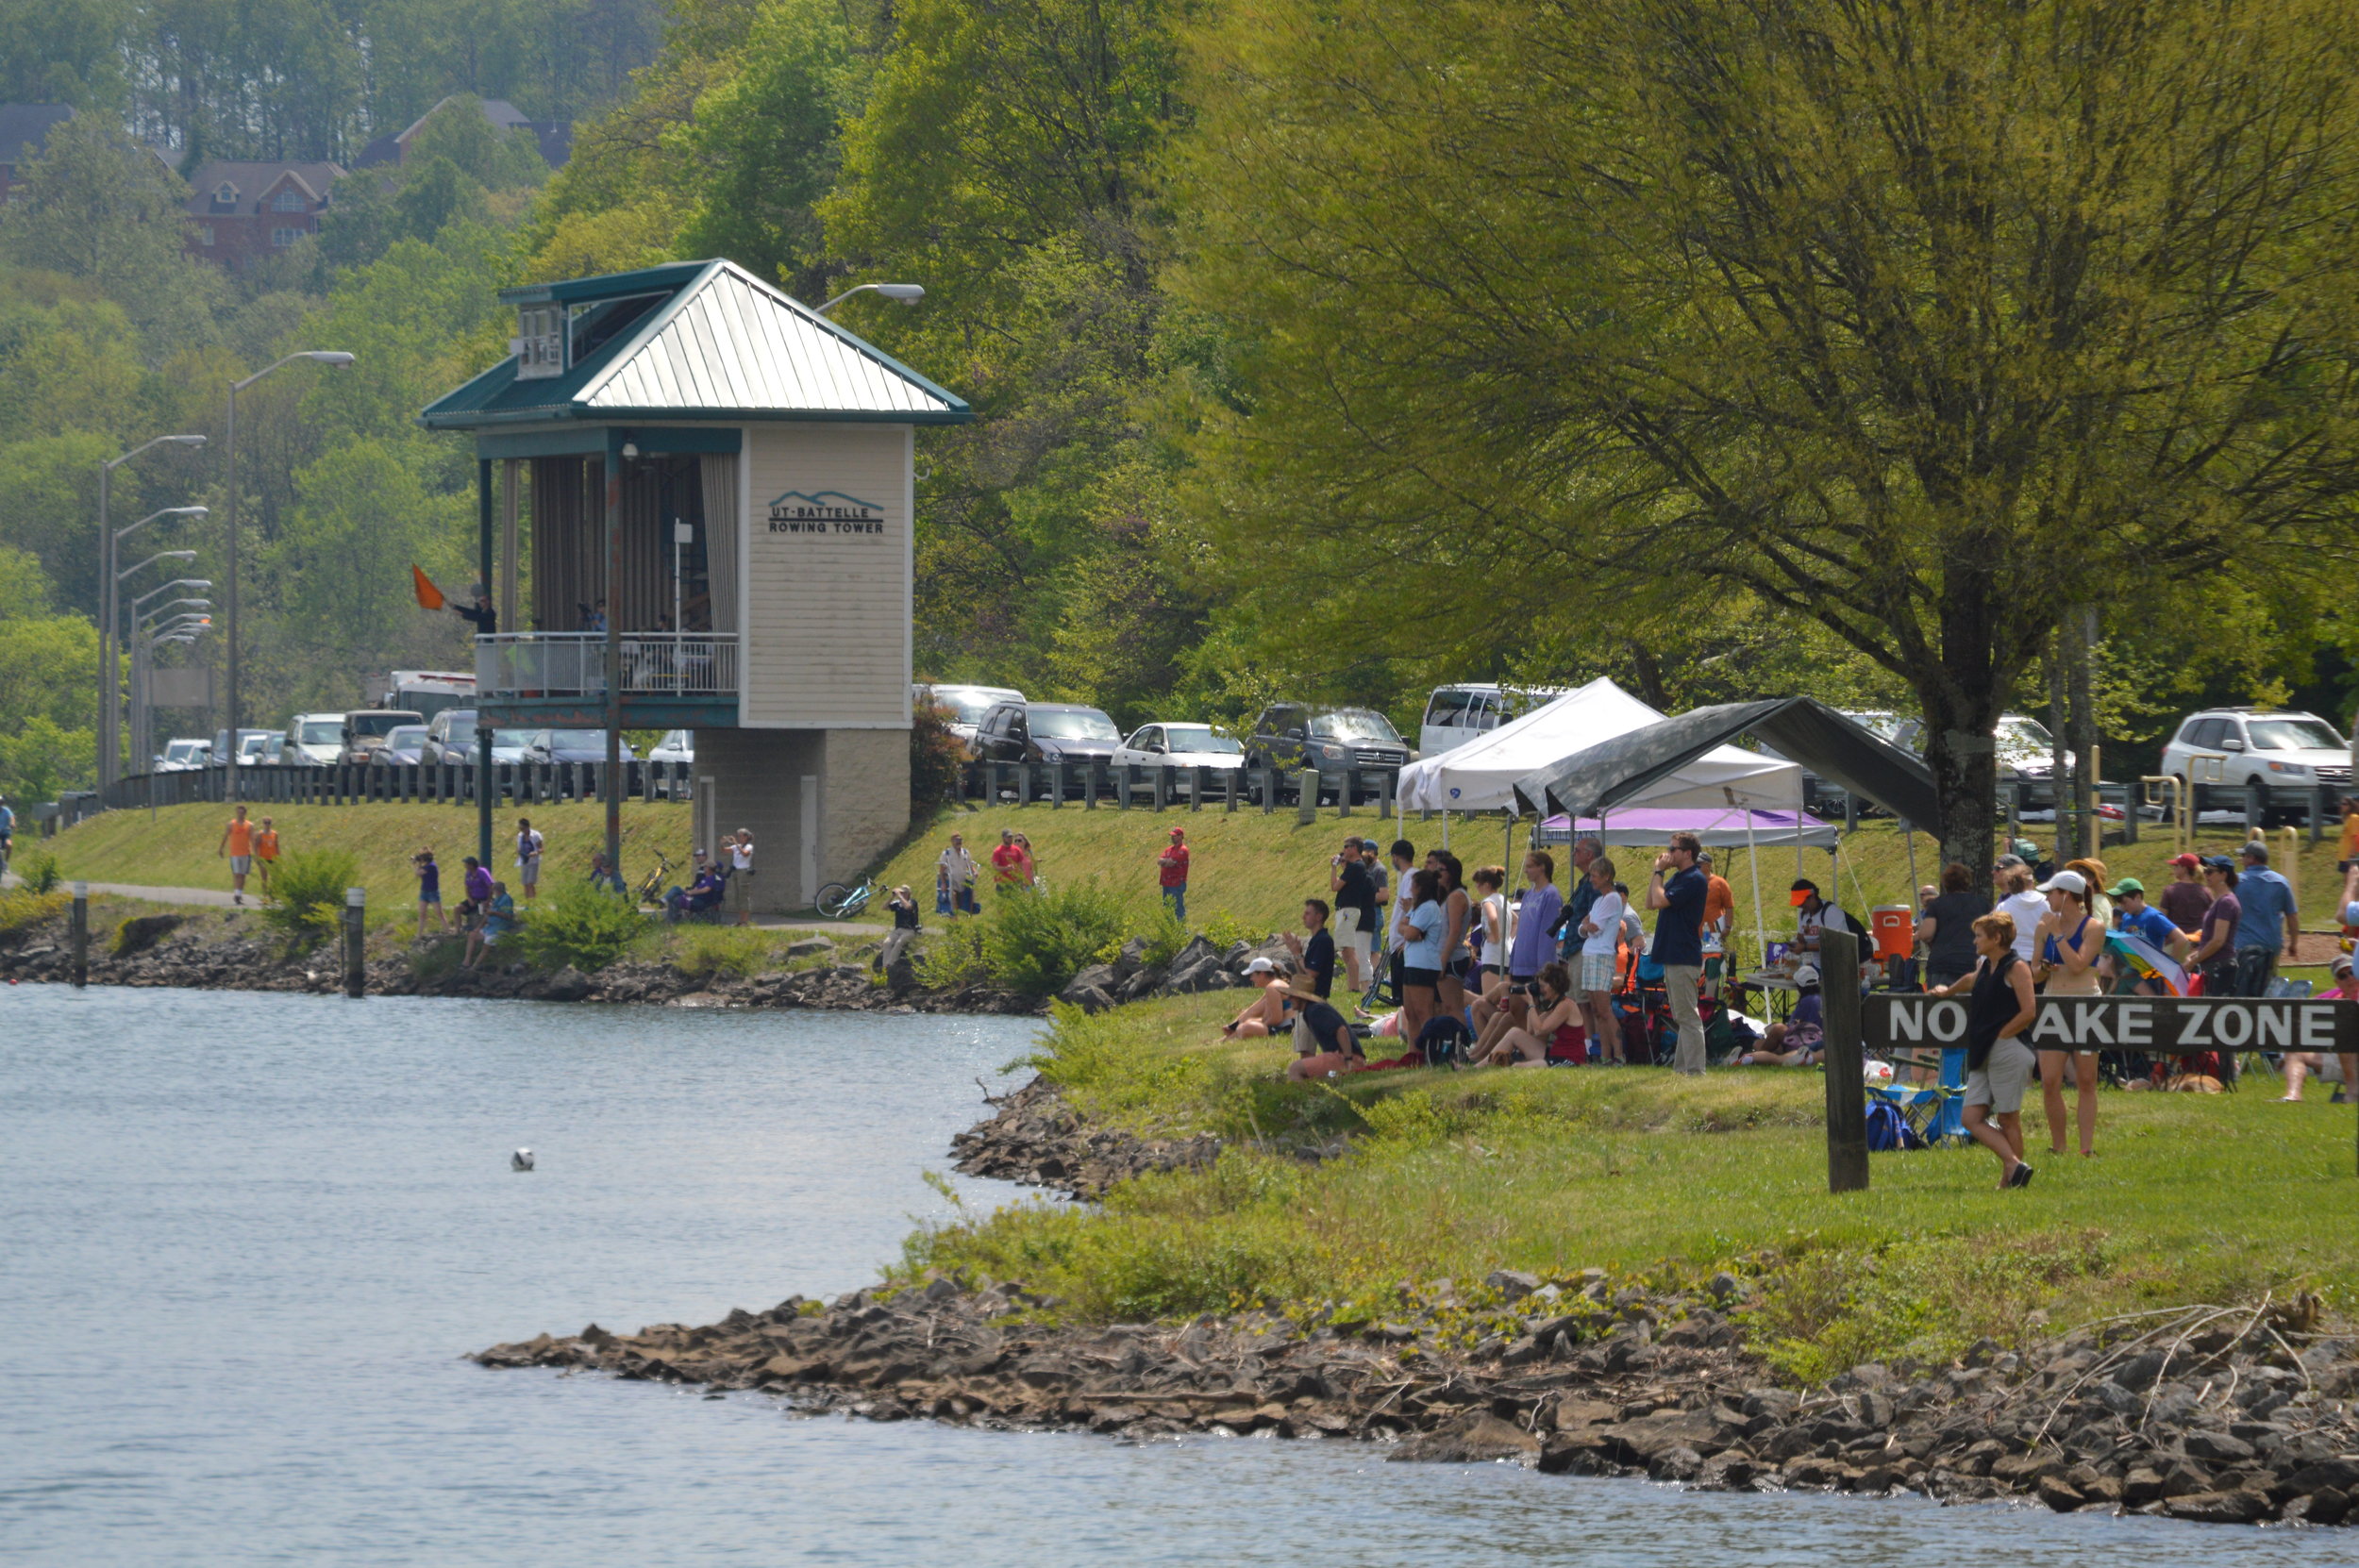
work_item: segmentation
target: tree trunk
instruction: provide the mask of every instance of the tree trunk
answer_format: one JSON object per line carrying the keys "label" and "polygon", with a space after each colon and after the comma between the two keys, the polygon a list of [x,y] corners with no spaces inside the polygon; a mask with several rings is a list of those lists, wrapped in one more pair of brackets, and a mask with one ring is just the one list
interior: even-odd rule
{"label": "tree trunk", "polygon": [[1997,773],[1992,731],[1998,715],[1996,707],[1985,698],[1965,705],[1949,703],[1936,693],[1924,700],[1929,738],[1924,760],[1931,771],[1942,817],[1941,823],[1910,825],[1934,833],[1940,841],[1944,863],[1960,862],[1970,868],[1988,868],[1996,857]]}
{"label": "tree trunk", "polygon": [[2098,816],[2097,728],[2093,694],[2093,664],[2098,618],[2095,605],[2074,606],[2062,633],[2067,644],[2066,672],[2071,709],[2070,747],[2074,755],[2073,801],[2076,811],[2076,840],[2083,857],[2094,859],[2100,857],[2102,842],[2101,819]]}

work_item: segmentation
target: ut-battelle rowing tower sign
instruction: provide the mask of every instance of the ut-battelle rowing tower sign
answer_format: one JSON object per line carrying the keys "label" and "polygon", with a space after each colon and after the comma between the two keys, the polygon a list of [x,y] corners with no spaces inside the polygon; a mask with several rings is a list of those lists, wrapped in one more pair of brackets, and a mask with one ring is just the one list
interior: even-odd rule
{"label": "ut-battelle rowing tower sign", "polygon": [[[756,837],[755,908],[771,911],[808,909],[819,883],[853,877],[907,829],[915,427],[969,420],[964,401],[729,261],[711,259],[509,291],[519,326],[509,358],[425,410],[426,426],[475,434],[480,488],[481,571],[501,609],[499,635],[478,641],[479,707],[497,726],[606,725],[618,705],[625,728],[694,731],[696,842],[706,848],[742,826]],[[621,651],[591,628],[597,601],[608,601]],[[611,703],[604,677],[610,663],[621,668],[620,697]]]}

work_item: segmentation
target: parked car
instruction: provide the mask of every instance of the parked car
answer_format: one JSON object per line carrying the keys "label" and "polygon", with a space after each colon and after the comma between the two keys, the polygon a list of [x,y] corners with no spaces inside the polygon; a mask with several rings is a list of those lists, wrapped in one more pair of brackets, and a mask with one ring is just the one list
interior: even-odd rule
{"label": "parked car", "polygon": [[[603,763],[606,759],[606,731],[599,729],[553,729],[522,730],[522,760],[537,763]],[[619,756],[623,761],[635,760],[638,755],[627,741],[620,744]]]}
{"label": "parked car", "polygon": [[1416,754],[1429,757],[1445,752],[1514,721],[1564,693],[1564,688],[1519,687],[1489,683],[1464,683],[1437,687],[1431,692],[1420,726]]}
{"label": "parked car", "polygon": [[975,748],[979,726],[993,708],[1004,702],[1024,703],[1027,699],[1022,692],[1012,689],[965,684],[949,683],[933,685],[916,684],[912,687],[912,701],[930,699],[949,710],[951,717],[946,726],[967,748],[969,755],[979,755]]}
{"label": "parked car", "polygon": [[[1111,759],[1123,740],[1110,717],[1097,709],[1082,705],[1008,701],[993,706],[979,726],[975,748],[978,760],[985,762],[1047,764],[1079,764]],[[1078,774],[1066,779],[1065,792],[1078,798],[1085,787]],[[1048,782],[1043,777],[1034,779],[1034,789],[1045,792]]]}
{"label": "parked car", "polygon": [[2209,709],[2187,717],[2163,750],[2159,772],[2185,780],[2193,810],[2242,805],[2257,788],[2264,812],[2305,809],[2322,784],[2348,791],[2351,780],[2350,742],[2329,721],[2308,712],[2236,708]]}
{"label": "parked car", "polygon": [[281,745],[280,760],[287,765],[326,765],[339,761],[343,749],[345,714],[340,712],[294,714]]}
{"label": "parked car", "polygon": [[686,729],[673,729],[665,732],[646,755],[647,761],[693,764],[694,760],[694,732]]}
{"label": "parked car", "polygon": [[[427,726],[427,739],[421,754],[423,761],[472,765],[477,761],[475,751],[477,741],[476,709],[459,709],[438,712]],[[525,736],[530,732],[516,730],[497,730],[493,735],[492,759],[496,765],[525,761]]]}
{"label": "parked car", "polygon": [[355,763],[366,763],[372,760],[370,754],[382,745],[393,731],[405,726],[423,726],[427,724],[426,715],[414,710],[392,709],[361,709],[348,712],[343,717],[340,760]]}
{"label": "parked car", "polygon": [[1111,757],[1114,763],[1176,768],[1200,767],[1235,770],[1244,767],[1243,743],[1202,724],[1168,723],[1144,726],[1133,732]]}
{"label": "parked car", "polygon": [[200,738],[174,738],[168,742],[164,752],[154,759],[153,772],[198,771],[210,765],[212,754],[211,742]]}
{"label": "parked car", "polygon": [[379,744],[369,751],[368,759],[371,764],[393,765],[411,765],[423,761],[428,728],[424,725],[398,726],[386,734]]}
{"label": "parked car", "polygon": [[1391,790],[1397,791],[1398,771],[1409,761],[1409,748],[1384,715],[1365,708],[1322,708],[1282,703],[1266,707],[1254,722],[1245,749],[1246,768],[1272,768],[1290,778],[1310,768],[1333,776],[1352,772],[1355,797],[1374,798],[1365,776],[1374,772],[1392,775]]}
{"label": "parked car", "polygon": [[[2053,737],[2044,725],[2025,714],[2003,714],[1994,731],[1998,782],[2002,791],[2012,783],[2022,786],[2021,806],[2028,809],[2051,809],[2056,804]],[[1922,757],[1926,750],[1926,727],[1921,716],[1903,719],[1890,739]],[[2077,768],[2077,756],[2068,750],[2065,753],[2066,769]]]}
{"label": "parked car", "polygon": [[[238,759],[241,767],[259,765],[258,751],[275,735],[284,733],[265,729],[242,727],[239,731]],[[226,728],[215,731],[210,749],[212,758],[226,758],[229,752],[228,733]]]}

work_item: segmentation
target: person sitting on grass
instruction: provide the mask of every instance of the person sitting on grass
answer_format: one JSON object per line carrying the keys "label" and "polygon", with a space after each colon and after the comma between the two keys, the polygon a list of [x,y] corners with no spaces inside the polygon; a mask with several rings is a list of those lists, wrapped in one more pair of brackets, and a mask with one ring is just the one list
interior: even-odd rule
{"label": "person sitting on grass", "polygon": [[1800,995],[1789,1020],[1769,1024],[1760,1048],[1738,1056],[1736,1066],[1813,1066],[1818,1062],[1824,1045],[1824,1012],[1817,968],[1806,962],[1796,969],[1793,978]]}
{"label": "person sitting on grass", "polygon": [[[2024,1143],[2020,1110],[2037,1058],[2020,1037],[2038,1015],[2029,963],[2016,955],[2015,922],[2008,913],[1995,911],[1973,921],[1979,964],[1972,977],[1966,1033],[1966,1087],[1963,1120],[1968,1133],[1998,1156],[2001,1165],[2000,1189],[2028,1186],[2034,1170],[2023,1160]],[[1927,993],[1945,999],[1968,983],[1965,978]]]}
{"label": "person sitting on grass", "polygon": [[1283,1032],[1290,1023],[1290,1004],[1285,976],[1267,957],[1256,957],[1247,963],[1245,976],[1247,983],[1261,988],[1260,993],[1223,1030],[1224,1035],[1232,1038],[1266,1038]]}
{"label": "person sitting on grass", "polygon": [[[2280,1103],[2299,1103],[2302,1097],[2302,1088],[2306,1076],[2324,1073],[2323,1053],[2291,1052],[2283,1058],[2287,1093],[2280,1097]],[[2359,977],[2354,977],[2353,959],[2349,955],[2338,954],[2331,963],[2334,987],[2318,994],[2321,998],[2359,1002]],[[2344,1098],[2359,1093],[2359,1054],[2341,1053],[2340,1059]]]}
{"label": "person sitting on grass", "polygon": [[1551,1046],[1564,1054],[1566,1060],[1577,1063],[1585,1058],[1586,1033],[1581,1022],[1580,1002],[1565,966],[1559,961],[1544,966],[1530,993],[1530,1024],[1506,1026],[1494,1039],[1479,1043],[1473,1059],[1479,1066],[1546,1065]]}
{"label": "person sitting on grass", "polygon": [[1320,998],[1325,999],[1331,995],[1337,959],[1336,943],[1327,926],[1330,911],[1325,900],[1311,897],[1303,906],[1301,923],[1308,939],[1285,932],[1282,940],[1301,969],[1306,973]]}
{"label": "person sitting on grass", "polygon": [[1320,1079],[1364,1065],[1365,1057],[1343,1014],[1311,990],[1288,985],[1286,994],[1304,1006],[1292,1029],[1297,1059],[1286,1069],[1286,1078],[1297,1081]]}
{"label": "person sitting on grass", "polygon": [[463,967],[475,968],[485,954],[503,937],[518,929],[513,900],[505,882],[495,881],[483,922],[469,937]]}

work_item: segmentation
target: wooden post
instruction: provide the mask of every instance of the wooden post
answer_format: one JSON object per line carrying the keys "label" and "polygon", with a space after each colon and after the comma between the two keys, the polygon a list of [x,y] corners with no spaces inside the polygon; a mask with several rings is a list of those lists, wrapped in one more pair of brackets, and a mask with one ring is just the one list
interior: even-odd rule
{"label": "wooden post", "polygon": [[1864,1080],[1864,1058],[1859,981],[1859,937],[1849,931],[1822,931],[1819,957],[1824,1019],[1823,1064],[1826,1105],[1830,1192],[1865,1191],[1869,1184]]}
{"label": "wooden post", "polygon": [[1020,762],[1015,764],[1016,776],[1016,803],[1019,807],[1029,804],[1032,789],[1032,769],[1029,763]]}
{"label": "wooden post", "polygon": [[87,982],[89,918],[89,891],[87,881],[76,881],[71,884],[71,982],[74,989],[83,989]]}
{"label": "wooden post", "polygon": [[1227,813],[1233,814],[1237,809],[1237,776],[1242,770],[1234,768],[1224,768],[1222,772],[1225,800],[1224,809]]}
{"label": "wooden post", "polygon": [[1062,808],[1065,786],[1065,764],[1062,761],[1048,764],[1049,783],[1049,803],[1053,810]]}
{"label": "wooden post", "polygon": [[1338,793],[1338,818],[1347,818],[1351,815],[1353,800],[1360,776],[1356,770],[1347,769],[1342,775]]}
{"label": "wooden post", "polygon": [[1275,802],[1275,769],[1268,767],[1257,770],[1261,808],[1264,815],[1273,813]]}
{"label": "wooden post", "polygon": [[1379,790],[1377,801],[1377,814],[1380,822],[1392,820],[1394,814],[1394,801],[1397,784],[1397,774],[1386,769],[1379,774]]}
{"label": "wooden post", "polygon": [[1193,813],[1201,812],[1203,800],[1204,769],[1199,765],[1189,769],[1189,810]]}
{"label": "wooden post", "polygon": [[1168,792],[1170,778],[1170,769],[1157,765],[1151,769],[1152,810],[1157,813],[1165,811],[1168,802]]}
{"label": "wooden post", "polygon": [[365,887],[350,887],[345,890],[345,905],[343,914],[343,991],[348,998],[358,999],[365,995]]}
{"label": "wooden post", "polygon": [[1083,789],[1085,810],[1095,810],[1097,806],[1100,771],[1107,765],[1102,762],[1094,760],[1084,764]]}
{"label": "wooden post", "polygon": [[1126,812],[1131,809],[1133,789],[1132,765],[1127,762],[1119,765],[1120,771],[1115,785],[1118,809]]}
{"label": "wooden post", "polygon": [[1314,822],[1319,793],[1319,776],[1315,770],[1303,769],[1298,776],[1297,821],[1301,826]]}

